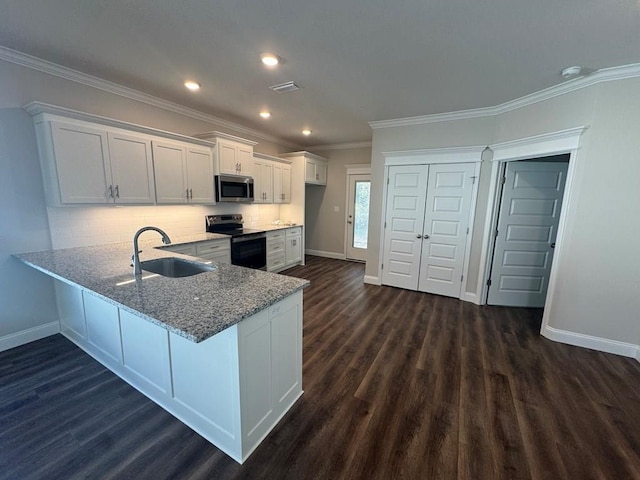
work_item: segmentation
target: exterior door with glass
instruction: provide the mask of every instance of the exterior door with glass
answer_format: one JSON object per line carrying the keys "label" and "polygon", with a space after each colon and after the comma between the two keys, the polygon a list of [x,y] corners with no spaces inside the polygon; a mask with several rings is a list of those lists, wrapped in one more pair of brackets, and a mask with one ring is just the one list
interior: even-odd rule
{"label": "exterior door with glass", "polygon": [[370,174],[350,174],[348,177],[348,194],[347,215],[346,234],[347,238],[346,245],[346,258],[351,260],[366,261],[368,237],[369,204],[370,200]]}

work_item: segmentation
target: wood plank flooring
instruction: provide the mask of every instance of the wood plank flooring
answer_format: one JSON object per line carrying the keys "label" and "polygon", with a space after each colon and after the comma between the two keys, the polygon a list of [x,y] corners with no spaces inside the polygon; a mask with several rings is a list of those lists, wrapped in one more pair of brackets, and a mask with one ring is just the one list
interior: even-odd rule
{"label": "wood plank flooring", "polygon": [[541,310],[477,306],[449,298],[363,284],[364,267],[360,264],[307,256],[307,265],[289,270],[287,274],[311,279],[312,284],[304,293],[304,395],[243,466],[235,462],[58,335],[0,354],[0,479],[64,479],[69,478],[164,479],[640,479],[640,364],[634,360],[555,343],[539,336]]}

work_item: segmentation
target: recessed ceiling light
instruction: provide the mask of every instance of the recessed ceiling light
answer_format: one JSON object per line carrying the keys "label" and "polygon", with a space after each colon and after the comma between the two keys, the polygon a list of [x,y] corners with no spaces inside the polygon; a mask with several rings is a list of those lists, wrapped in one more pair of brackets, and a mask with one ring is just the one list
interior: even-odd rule
{"label": "recessed ceiling light", "polygon": [[271,113],[268,111],[261,111],[259,115],[263,118],[266,119],[270,118],[271,117]]}
{"label": "recessed ceiling light", "polygon": [[306,136],[308,136],[313,132],[309,129],[303,129],[301,133]]}
{"label": "recessed ceiling light", "polygon": [[279,64],[280,60],[278,56],[274,54],[265,52],[260,55],[261,60],[264,65],[271,67],[275,66]]}
{"label": "recessed ceiling light", "polygon": [[200,89],[200,84],[194,81],[189,80],[184,82],[184,86],[188,89],[192,91],[196,91]]}

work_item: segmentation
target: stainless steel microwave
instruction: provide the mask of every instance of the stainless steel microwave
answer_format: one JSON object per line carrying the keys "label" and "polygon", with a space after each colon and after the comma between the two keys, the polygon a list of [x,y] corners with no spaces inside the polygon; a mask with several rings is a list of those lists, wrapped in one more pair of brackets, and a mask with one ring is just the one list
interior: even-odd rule
{"label": "stainless steel microwave", "polygon": [[254,182],[253,177],[236,175],[218,175],[214,176],[215,186],[216,202],[254,202]]}

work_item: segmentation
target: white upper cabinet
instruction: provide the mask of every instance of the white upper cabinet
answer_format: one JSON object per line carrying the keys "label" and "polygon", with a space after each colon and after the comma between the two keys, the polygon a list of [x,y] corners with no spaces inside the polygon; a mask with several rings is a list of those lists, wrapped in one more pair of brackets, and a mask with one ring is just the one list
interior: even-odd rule
{"label": "white upper cabinet", "polygon": [[213,162],[211,149],[195,147],[176,142],[160,141],[153,140],[153,152],[155,171],[156,196],[158,204],[178,204],[182,203],[211,204],[215,203],[213,188]]}
{"label": "white upper cabinet", "polygon": [[280,157],[288,159],[297,162],[303,162],[305,175],[304,176],[306,184],[321,185],[326,185],[327,179],[328,163],[326,159],[317,155],[304,151],[280,154]]}
{"label": "white upper cabinet", "polygon": [[254,203],[273,203],[273,175],[274,167],[272,162],[263,160],[254,159],[252,169],[253,169],[254,187]]}
{"label": "white upper cabinet", "polygon": [[[48,204],[54,206],[86,204],[118,204],[141,205],[156,203],[156,198],[161,199],[159,203],[214,203],[212,143],[185,136],[49,105],[33,102],[24,108],[34,117],[45,190]],[[156,195],[156,185],[160,185],[161,191]]]}
{"label": "white upper cabinet", "polygon": [[214,131],[194,135],[195,138],[204,139],[215,143],[214,168],[215,174],[227,174],[252,176],[253,158],[253,147],[258,143],[220,132]]}
{"label": "white upper cabinet", "polygon": [[282,163],[275,163],[273,175],[274,181],[274,203],[282,204],[285,203],[291,203],[291,165]]}
{"label": "white upper cabinet", "polygon": [[108,136],[112,183],[112,194],[115,202],[134,204],[153,204],[155,200],[152,153],[150,140],[146,137],[109,131]]}

